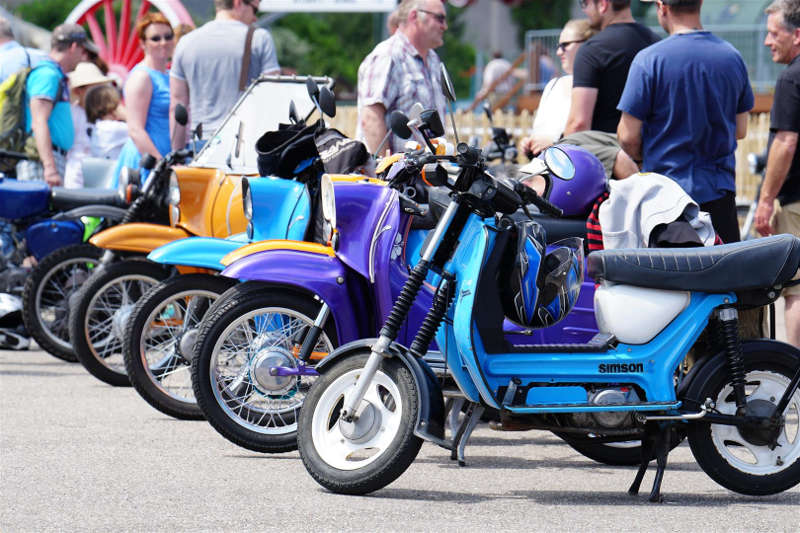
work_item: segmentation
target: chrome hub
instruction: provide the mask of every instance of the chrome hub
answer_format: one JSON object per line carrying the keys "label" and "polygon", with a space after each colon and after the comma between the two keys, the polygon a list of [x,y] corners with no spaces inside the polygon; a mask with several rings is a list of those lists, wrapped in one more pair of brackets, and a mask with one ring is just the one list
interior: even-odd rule
{"label": "chrome hub", "polygon": [[355,419],[351,422],[347,422],[342,418],[339,419],[339,428],[343,436],[352,442],[359,443],[367,442],[375,436],[380,428],[381,424],[381,416],[379,411],[374,408],[372,404],[367,401],[363,401],[360,408],[357,411]]}
{"label": "chrome hub", "polygon": [[251,359],[250,366],[250,374],[251,380],[262,394],[273,395],[281,395],[286,394],[296,386],[297,380],[297,376],[279,376],[271,374],[270,369],[278,366],[296,368],[296,359],[286,350],[275,346],[260,351]]}
{"label": "chrome hub", "polygon": [[135,306],[134,304],[126,304],[121,306],[118,310],[114,312],[112,323],[112,333],[115,338],[121,340],[124,338],[124,333],[130,318]]}
{"label": "chrome hub", "polygon": [[185,361],[190,362],[192,361],[195,355],[194,348],[195,350],[195,345],[198,335],[198,328],[192,328],[182,334],[179,341],[179,351],[180,355]]}

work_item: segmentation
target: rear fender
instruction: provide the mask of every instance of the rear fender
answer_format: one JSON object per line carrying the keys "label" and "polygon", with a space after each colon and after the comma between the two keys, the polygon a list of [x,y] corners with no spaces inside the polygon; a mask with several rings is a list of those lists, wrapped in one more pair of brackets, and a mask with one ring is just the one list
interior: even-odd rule
{"label": "rear fender", "polygon": [[311,295],[317,295],[328,304],[335,321],[338,340],[343,343],[374,334],[372,322],[369,318],[369,303],[363,301],[364,292],[357,278],[335,255],[290,249],[271,249],[247,255],[231,263],[226,262],[229,266],[222,272],[223,276],[234,278],[244,281],[259,281],[274,285],[289,287]]}
{"label": "rear fender", "polygon": [[104,249],[142,253],[147,253],[167,243],[191,236],[186,230],[176,227],[145,223],[132,223],[115,226],[98,233],[88,241],[98,247]]}
{"label": "rear fender", "polygon": [[[691,409],[700,407],[706,399],[699,397],[699,391],[703,389],[706,382],[721,368],[727,373],[728,369],[727,357],[723,351],[713,356],[707,357],[696,363],[687,375],[680,387],[677,395],[684,405]],[[772,354],[775,361],[789,368],[800,368],[800,350],[788,344],[778,341],[766,339],[742,341],[741,345],[743,357],[749,353],[766,352]]]}
{"label": "rear fender", "polygon": [[148,260],[158,263],[174,265],[190,266],[221,271],[224,267],[220,261],[228,253],[246,244],[240,241],[207,237],[191,237],[170,242],[154,250],[147,256]]}
{"label": "rear fender", "polygon": [[[398,359],[409,369],[416,383],[418,394],[419,413],[414,433],[419,437],[450,448],[450,444],[444,441],[444,404],[442,391],[438,381],[430,367],[424,360],[416,358],[409,354],[407,348],[394,342],[390,348],[392,355]],[[340,347],[322,360],[316,367],[317,371],[322,374],[335,363],[348,357],[371,352],[371,349],[377,338],[356,340]]]}

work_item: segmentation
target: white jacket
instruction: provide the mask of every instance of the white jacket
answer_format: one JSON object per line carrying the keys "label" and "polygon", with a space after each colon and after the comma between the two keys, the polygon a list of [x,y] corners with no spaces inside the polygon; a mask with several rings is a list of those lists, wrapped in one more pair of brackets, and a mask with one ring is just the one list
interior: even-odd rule
{"label": "white jacket", "polygon": [[676,182],[666,176],[654,173],[637,173],[624,180],[610,180],[609,185],[610,190],[609,197],[599,208],[599,219],[605,249],[638,248],[647,248],[651,233],[656,226],[672,222],[683,217],[698,233],[700,240],[707,246],[714,245],[715,234],[709,214],[700,210],[698,205],[691,198]]}

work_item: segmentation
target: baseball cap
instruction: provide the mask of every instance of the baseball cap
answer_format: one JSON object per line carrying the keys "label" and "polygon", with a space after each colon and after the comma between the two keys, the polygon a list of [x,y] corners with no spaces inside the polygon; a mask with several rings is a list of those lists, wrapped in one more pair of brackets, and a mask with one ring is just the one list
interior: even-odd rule
{"label": "baseball cap", "polygon": [[71,23],[65,23],[56,27],[53,31],[51,37],[52,44],[59,43],[79,43],[88,51],[94,53],[98,53],[98,48],[93,42],[89,40],[88,36],[84,28],[79,25]]}
{"label": "baseball cap", "polygon": [[681,5],[695,5],[699,4],[700,0],[639,0],[642,2],[651,3],[658,1],[661,1],[663,4],[672,6]]}

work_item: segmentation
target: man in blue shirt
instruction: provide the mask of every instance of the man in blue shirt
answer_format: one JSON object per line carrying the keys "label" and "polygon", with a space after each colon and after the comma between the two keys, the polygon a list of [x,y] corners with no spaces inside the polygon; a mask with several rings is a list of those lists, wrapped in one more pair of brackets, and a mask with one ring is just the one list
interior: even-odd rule
{"label": "man in blue shirt", "polygon": [[19,44],[14,38],[10,23],[7,19],[0,17],[0,83],[4,82],[9,76],[25,67],[34,67],[47,55],[38,49],[26,48]]}
{"label": "man in blue shirt", "polygon": [[73,70],[81,60],[86,60],[87,52],[97,50],[81,26],[67,23],[54,28],[51,38],[51,50],[47,58],[40,62],[28,75],[26,83],[25,116],[25,131],[33,134],[26,143],[26,153],[37,154],[37,158],[17,163],[17,178],[21,180],[43,179],[51,186],[62,185],[66,153],[73,144],[74,132],[70,109],[68,86],[65,73]]}
{"label": "man in blue shirt", "polygon": [[711,217],[714,228],[725,243],[740,240],[735,201],[735,152],[737,141],[746,135],[747,113],[753,106],[754,100],[743,58],[733,46],[703,29],[699,19],[702,0],[656,0],[659,20],[669,37],[644,49],[634,58],[618,108],[623,113],[618,128],[618,136],[623,149],[635,159],[642,160],[642,170],[663,174],[675,180]]}

